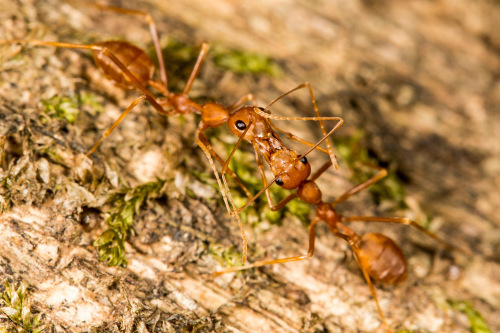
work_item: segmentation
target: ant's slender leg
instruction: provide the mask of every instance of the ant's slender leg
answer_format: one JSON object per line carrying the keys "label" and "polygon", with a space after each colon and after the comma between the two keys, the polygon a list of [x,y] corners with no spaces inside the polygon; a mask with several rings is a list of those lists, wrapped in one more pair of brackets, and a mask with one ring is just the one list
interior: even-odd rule
{"label": "ant's slender leg", "polygon": [[[284,134],[288,137],[288,139],[298,142],[306,146],[313,147],[315,144],[311,142],[305,140],[291,133],[279,128],[271,122],[270,123],[271,127],[276,131],[277,131]],[[323,153],[328,154],[329,154],[328,150],[322,147],[318,146],[317,145],[316,149]]]}
{"label": "ant's slender leg", "polygon": [[[285,93],[281,95],[276,98],[265,108],[263,113],[270,108],[270,106],[289,94],[293,92],[303,88],[307,88],[309,92],[310,98],[315,112],[318,117],[268,117],[274,119],[281,119],[285,120],[285,118],[290,119],[304,120],[308,120],[308,118],[315,118],[314,120],[319,121],[322,132],[325,137],[327,133],[323,121],[326,120],[338,120],[341,118],[335,117],[321,117],[319,112],[311,85],[307,82],[305,82]],[[327,139],[326,143],[328,152],[333,165],[334,165],[336,170],[338,167],[334,153],[330,142]]]}
{"label": "ant's slender leg", "polygon": [[[224,200],[227,209],[230,215],[234,215],[238,222],[241,233],[243,243],[243,247],[242,262],[246,262],[247,254],[247,243],[246,238],[241,220],[238,214],[232,214],[237,209],[235,204],[225,176],[229,169],[228,166],[231,159],[239,145],[242,141],[247,132],[251,127],[251,121],[247,128],[239,139],[237,143],[233,148],[228,158],[224,164],[221,174],[222,180],[224,184],[224,187],[222,186],[219,175],[212,158],[209,150],[202,141],[204,139],[197,139],[196,142],[202,149],[209,160],[212,168],[215,175]],[[228,200],[231,204],[232,210],[229,205]],[[198,134],[202,133],[200,129]]]}
{"label": "ant's slender leg", "polygon": [[347,191],[336,199],[332,204],[332,206],[335,206],[340,203],[348,199],[348,198],[364,189],[377,182],[387,176],[387,172],[384,168],[380,169],[378,173],[376,174],[371,178]]}
{"label": "ant's slender leg", "polygon": [[[307,82],[303,83],[308,89],[313,107],[318,118],[319,117],[320,117],[319,109],[318,109],[311,85]],[[330,158],[335,169],[338,169],[338,165],[337,162],[336,157],[333,152],[332,146],[329,139],[325,140]],[[323,121],[319,118],[319,122],[323,135],[326,136],[326,132],[325,127]]]}
{"label": "ant's slender leg", "polygon": [[[363,216],[352,216],[348,217],[342,217],[340,222],[351,222],[356,221],[369,222],[373,222],[390,223],[407,225],[411,226],[421,232],[438,241],[447,248],[452,249],[456,249],[456,247],[450,244],[439,237],[433,233],[424,228],[417,223],[408,218],[381,217]],[[382,179],[387,175],[387,171],[384,169],[380,169],[378,173],[371,178],[347,191],[335,200],[332,204],[333,207],[349,198],[351,196],[357,193]]]}
{"label": "ant's slender leg", "polygon": [[[199,129],[198,127],[197,135],[198,139],[202,142],[205,147],[219,163],[223,166],[225,162],[222,157],[220,157],[210,144],[203,131],[204,129],[202,124],[201,123]],[[232,170],[228,168],[227,173],[232,177],[245,193],[249,199],[252,198],[252,195],[245,185],[242,182],[239,178]]]}
{"label": "ant's slender leg", "polygon": [[239,208],[238,208],[231,212],[231,215],[237,215],[252,203],[259,197],[268,190],[269,187],[275,182],[278,177],[279,179],[279,175],[277,176],[276,176],[266,185],[256,194],[250,199],[242,206]]}
{"label": "ant's slender leg", "polygon": [[[230,153],[226,161],[220,161],[223,167],[220,177],[212,158],[212,153],[217,159],[221,159],[211,147],[207,139],[203,133],[203,125],[199,126],[196,142],[204,152],[209,161],[216,178],[228,212],[236,218],[240,228],[243,244],[243,252],[242,259],[243,263],[246,262],[247,254],[247,243],[241,220],[239,216],[240,210],[237,209],[231,194],[225,175],[227,173],[234,173],[229,168],[229,163],[236,150],[243,140],[246,133],[251,127],[251,121],[244,133],[240,136],[238,141]],[[269,184],[266,188],[262,190],[247,202],[252,202],[266,190],[271,185]],[[241,183],[242,188],[246,189],[246,187]],[[228,206],[230,201],[232,209]],[[236,174],[234,179],[238,179]],[[245,191],[249,194],[249,190]],[[245,99],[243,97],[240,101]],[[222,178],[222,183],[220,179],[220,178]]]}
{"label": "ant's slender leg", "polygon": [[149,13],[144,11],[127,9],[119,7],[105,5],[99,3],[87,4],[92,5],[96,7],[101,10],[106,10],[116,12],[121,14],[130,15],[140,16],[148,23],[156,54],[158,61],[160,72],[160,77],[164,87],[167,87],[167,78],[165,66],[162,54],[157,30],[155,22],[153,18]]}
{"label": "ant's slender leg", "polygon": [[349,236],[341,233],[337,231],[333,233],[338,237],[343,239],[350,245],[353,252],[355,256],[357,262],[369,287],[372,296],[375,300],[378,312],[383,324],[387,328],[387,332],[391,332],[386,322],[385,317],[382,312],[375,289],[372,283],[366,267],[362,262],[359,249],[353,239]]}
{"label": "ant's slender leg", "polygon": [[314,217],[309,227],[309,247],[308,252],[304,255],[296,256],[285,258],[270,260],[257,261],[251,264],[243,265],[245,266],[234,267],[221,271],[213,273],[212,276],[214,277],[222,275],[227,273],[259,267],[267,265],[282,263],[297,261],[303,260],[312,257],[314,253],[315,235],[315,225],[321,220],[317,217]]}
{"label": "ant's slender leg", "polygon": [[[265,174],[264,165],[264,164],[261,157],[259,153],[259,150],[257,145],[254,141],[253,146],[254,150],[256,159],[263,183],[265,189],[266,188],[265,192],[268,204],[269,207],[274,211],[279,209],[285,205],[287,203],[294,199],[298,195],[295,193],[291,194],[286,198],[279,203],[277,208],[274,204],[273,204],[268,185],[267,179]],[[279,204],[284,203],[281,205]]]}
{"label": "ant's slender leg", "polygon": [[112,125],[106,132],[104,132],[102,136],[95,144],[87,153],[87,157],[91,155],[98,147],[105,138],[109,136],[114,129],[131,110],[136,106],[143,100],[146,99],[146,95],[141,95],[141,96],[132,102],[129,106]]}
{"label": "ant's slender leg", "polygon": [[[307,154],[314,149],[318,149],[319,144],[326,140],[328,146],[328,137],[334,132],[343,124],[344,120],[339,117],[290,117],[276,116],[268,113],[264,111],[257,109],[253,110],[262,117],[274,120],[290,120],[313,121],[336,120],[338,121],[334,127],[327,133],[324,134],[323,138],[319,141],[308,151],[303,156]],[[328,150],[333,165],[337,166],[336,159],[335,155],[333,154],[333,150]],[[311,144],[304,143],[309,146]]]}
{"label": "ant's slender leg", "polygon": [[[266,184],[266,180],[264,180],[264,188],[256,194],[253,198],[249,200],[242,206],[234,211],[233,214],[238,214],[249,205],[264,192],[266,192],[266,196],[268,199],[268,204],[272,210],[277,210],[293,199],[293,194],[288,197],[290,198],[285,198],[286,202],[277,204],[279,208],[275,208],[270,199],[270,194],[268,193],[268,189],[280,175],[278,175],[268,184]],[[319,141],[303,154],[300,157],[300,158],[305,156],[315,149],[324,141],[330,136],[343,124],[343,120],[340,118],[336,118],[341,120]],[[328,161],[321,169],[321,173],[318,174],[318,172],[314,175],[317,179],[323,172],[327,170],[329,166],[334,162]],[[260,162],[259,166],[263,179],[265,178],[264,173],[263,167]],[[259,159],[257,147],[254,147],[258,161]]]}
{"label": "ant's slender leg", "polygon": [[[224,188],[220,179],[219,174],[216,167],[209,150],[201,140],[197,139],[195,140],[198,145],[204,152],[211,166],[215,176],[223,198],[224,202],[229,213],[231,213],[231,211],[225,189]],[[239,215],[234,216],[237,220],[237,221],[240,228],[243,246],[242,257],[242,263],[246,262],[247,254],[247,241]],[[232,201],[232,197],[229,198],[234,208],[234,202]]]}
{"label": "ant's slender leg", "polygon": [[[198,126],[197,135],[198,139],[202,142],[205,147],[212,155],[223,167],[226,162],[223,159],[212,147],[208,139],[203,132],[209,127],[202,123]],[[227,108],[229,112],[239,107],[249,101],[252,101],[254,106],[256,102],[255,98],[252,94],[248,94],[243,96],[236,102]],[[250,192],[235,173],[230,169],[226,167],[226,172],[233,178],[245,193],[249,199],[252,198],[252,194]]]}
{"label": "ant's slender leg", "polygon": [[199,54],[196,62],[191,73],[189,78],[183,91],[183,94],[187,94],[191,88],[194,81],[200,70],[201,66],[203,62],[206,57],[209,47],[209,43],[203,43]]}
{"label": "ant's slender leg", "polygon": [[[432,238],[439,242],[444,246],[449,249],[456,249],[458,248],[450,244],[435,234],[429,231],[417,223],[408,218],[383,217],[363,216],[352,216],[348,217],[342,217],[339,222],[352,222],[356,221],[365,222],[374,222],[387,223],[400,224],[410,226],[414,228]],[[467,253],[467,250],[459,249]]]}
{"label": "ant's slender leg", "polygon": [[[229,188],[225,174],[228,173],[230,160],[232,159],[232,157],[236,151],[236,150],[243,140],[244,137],[248,131],[251,127],[252,122],[250,122],[248,126],[241,136],[239,138],[236,144],[233,148],[228,157],[223,165],[222,171],[221,172],[221,176],[229,199],[233,208],[233,210],[228,210],[231,215],[237,209],[233,199],[232,198],[231,192]],[[242,228],[241,223],[240,221],[240,228]]]}
{"label": "ant's slender leg", "polygon": [[320,177],[332,164],[331,160],[326,162],[319,168],[316,172],[309,177],[309,178],[310,181],[314,181]]}
{"label": "ant's slender leg", "polygon": [[[141,100],[146,99],[160,114],[169,115],[157,102],[154,96],[146,88],[127,68],[109,49],[104,46],[97,44],[87,44],[89,45],[81,44],[67,43],[33,40],[0,40],[0,45],[8,43],[13,44],[29,44],[39,46],[51,46],[63,48],[78,49],[84,49],[102,53],[112,61],[127,77],[130,81],[143,95],[131,104],[132,108]],[[120,116],[117,121],[113,124],[110,132],[120,123],[124,116]],[[90,155],[97,148],[98,144],[96,144],[87,155]],[[130,112],[129,107],[127,113]],[[102,140],[102,137],[99,142],[99,144]]]}
{"label": "ant's slender leg", "polygon": [[119,67],[121,71],[125,74],[132,84],[146,96],[146,98],[159,113],[164,114],[168,114],[168,112],[164,111],[160,105],[156,101],[154,96],[146,88],[127,68],[107,47],[97,44],[82,44],[68,43],[34,40],[0,40],[0,45],[5,44],[18,44],[42,46],[51,46],[63,48],[78,49],[84,49],[102,53],[106,56]]}
{"label": "ant's slender leg", "polygon": [[247,94],[242,97],[236,102],[228,107],[229,112],[231,112],[237,109],[244,104],[249,101],[250,101],[254,102],[251,104],[254,106],[256,105],[256,101],[254,96],[252,95],[254,94]]}

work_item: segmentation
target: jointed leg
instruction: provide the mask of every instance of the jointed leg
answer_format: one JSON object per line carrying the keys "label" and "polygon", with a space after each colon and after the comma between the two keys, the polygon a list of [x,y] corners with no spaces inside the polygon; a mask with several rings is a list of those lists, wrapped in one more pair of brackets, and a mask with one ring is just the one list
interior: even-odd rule
{"label": "jointed leg", "polygon": [[[321,139],[308,150],[300,156],[305,156],[315,149],[319,149],[319,145],[323,142],[327,140],[334,132],[340,128],[344,121],[342,118],[338,117],[288,117],[276,116],[260,110],[258,109],[253,109],[256,113],[265,118],[276,120],[301,120],[306,121],[310,120],[314,121],[327,120],[339,120],[336,124],[328,133],[324,134],[323,138]],[[330,154],[330,157],[333,165],[337,165],[335,156]],[[308,142],[304,144],[311,145]]]}
{"label": "jointed leg", "polygon": [[256,101],[254,96],[252,95],[254,94],[249,94],[242,96],[240,99],[228,107],[229,112],[231,112],[237,109],[244,104],[249,101],[250,101],[254,102],[251,104],[254,106],[256,105]]}
{"label": "jointed leg", "polygon": [[[262,189],[242,206],[233,212],[233,214],[238,214],[249,205],[257,198],[263,193],[266,192],[266,197],[271,198],[267,191],[268,189],[280,175],[278,174],[268,185],[266,179],[264,182],[264,188]],[[300,157],[306,156],[330,136],[334,132],[342,125],[343,121],[342,118],[336,125],[335,127],[331,129],[329,133],[328,133],[319,141],[316,144],[303,154]],[[270,200],[268,200],[268,204],[270,205],[271,209],[276,210],[280,208],[290,201],[294,198],[294,194],[293,194],[283,200],[285,202],[281,202],[275,207],[279,207],[279,208],[275,208]],[[320,172],[316,172],[312,177],[311,180],[314,180],[327,170],[329,166],[334,162],[329,161],[321,168]],[[264,175],[263,168],[259,167],[261,170],[262,175]],[[257,155],[257,161],[259,158]],[[255,148],[257,153],[257,149]]]}
{"label": "jointed leg", "polygon": [[[203,62],[206,57],[209,47],[209,43],[203,43],[199,54],[196,62],[192,70],[187,82],[185,86],[182,94],[187,95],[192,86],[192,85],[200,70]],[[169,96],[170,94],[166,85],[154,80],[150,80],[148,84],[156,89],[166,96]]]}
{"label": "jointed leg", "polygon": [[309,180],[314,181],[320,177],[332,164],[331,160],[330,160],[326,162],[316,171],[316,172],[309,177]]}
{"label": "jointed leg", "polygon": [[[278,120],[312,120],[319,121],[322,132],[325,137],[327,134],[323,122],[325,120],[338,120],[342,122],[344,121],[338,117],[322,117],[319,112],[313,92],[311,85],[307,82],[305,82],[278,97],[271,102],[265,109],[263,113],[270,108],[270,106],[282,98],[295,91],[307,87],[309,92],[312,104],[317,117],[278,117],[270,115],[266,117],[268,118]],[[331,160],[336,170],[338,167],[334,153],[330,143],[327,139],[326,139],[327,149]],[[265,117],[267,116],[260,114]],[[334,127],[338,127],[337,125]]]}
{"label": "jointed leg", "polygon": [[209,44],[207,43],[203,43],[199,54],[196,62],[191,73],[189,78],[183,91],[183,94],[187,94],[191,88],[194,81],[200,70],[202,64],[207,54],[209,48]]}
{"label": "jointed leg", "polygon": [[[343,222],[362,221],[365,222],[374,222],[391,223],[409,225],[422,232],[441,243],[447,248],[454,249],[455,247],[451,245],[433,233],[424,228],[415,222],[408,218],[381,217],[363,216],[351,216],[349,217],[342,217],[340,221]],[[382,179],[387,175],[387,171],[385,169],[381,169],[378,173],[371,178],[349,190],[336,199],[332,204],[333,207],[346,200],[351,196],[357,193],[373,184]]]}
{"label": "jointed leg", "polygon": [[[280,132],[284,134],[288,137],[288,139],[298,142],[310,147],[313,147],[315,144],[311,142],[305,140],[289,132],[283,130],[278,127],[272,123],[270,123],[271,127],[276,131]],[[322,147],[318,146],[314,149],[318,150],[323,153],[328,154],[329,154],[328,150]]]}
{"label": "jointed leg", "polygon": [[145,99],[146,99],[146,95],[141,95],[141,96],[132,102],[129,106],[112,125],[109,129],[104,132],[102,136],[95,144],[87,153],[87,157],[91,155],[98,147],[105,138],[108,137],[115,128],[132,109],[140,102]]}
{"label": "jointed leg", "polygon": [[[232,197],[227,180],[225,175],[227,174],[230,169],[229,168],[229,164],[232,158],[238,147],[243,141],[243,139],[246,134],[251,127],[252,123],[250,122],[248,126],[239,138],[236,144],[231,151],[229,155],[223,165],[222,172],[221,170],[221,175],[227,194],[233,208],[232,212],[228,206],[228,211],[231,215],[235,215],[239,217],[238,213],[235,213],[237,209],[237,208]],[[240,223],[240,227],[242,228],[241,225]]]}
{"label": "jointed leg", "polygon": [[[246,133],[250,128],[251,122],[250,124],[243,134],[239,139],[237,143],[229,155],[227,160],[223,167],[221,174],[222,179],[230,202],[231,202],[232,210],[228,207],[228,212],[236,218],[243,238],[244,233],[243,226],[239,214],[234,214],[237,208],[228,185],[227,180],[225,175],[229,169],[228,167],[230,159],[231,159]],[[246,238],[244,241],[244,248],[242,258],[242,262],[245,263],[247,258],[247,249]]]}
{"label": "jointed leg", "polygon": [[242,211],[252,203],[259,197],[275,182],[278,177],[279,179],[279,175],[277,176],[275,176],[275,177],[271,182],[266,185],[256,194],[244,204],[244,205],[232,212],[232,215],[238,214]]}
{"label": "jointed leg", "polygon": [[[256,142],[254,142],[253,145],[254,150],[257,163],[261,176],[265,190],[265,193],[267,200],[269,208],[274,211],[279,209],[273,204],[269,189],[269,188],[264,168],[264,164],[261,157],[259,153],[259,150]],[[286,201],[285,205],[287,203],[297,196],[295,193],[289,196],[290,198]],[[282,207],[281,205],[280,208]]]}
{"label": "jointed leg", "polygon": [[315,225],[321,220],[316,216],[312,221],[309,227],[309,247],[308,252],[304,255],[278,259],[270,260],[257,261],[253,263],[238,267],[234,267],[221,271],[213,273],[214,277],[231,272],[239,271],[262,266],[267,265],[297,261],[303,260],[312,257],[314,253],[315,235]]}
{"label": "jointed leg", "polygon": [[[136,106],[141,100],[145,99],[161,114],[169,115],[157,102],[155,98],[146,88],[126,67],[109,49],[104,46],[97,44],[88,44],[90,45],[67,43],[33,40],[0,40],[0,44],[5,44],[7,43],[28,44],[40,46],[51,46],[65,48],[80,49],[89,50],[102,53],[118,66],[131,82],[142,94],[142,96],[135,100],[110,128],[104,136],[106,136],[119,124],[126,114],[130,112],[132,108]],[[97,144],[91,149],[87,155],[88,156],[96,149],[103,139],[102,137]]]}
{"label": "jointed leg", "polygon": [[361,260],[360,252],[358,248],[352,238],[339,232],[335,232],[335,235],[343,239],[350,245],[353,252],[356,258],[358,265],[362,271],[364,277],[369,287],[372,296],[375,300],[378,312],[383,324],[387,328],[387,332],[391,332],[386,322],[385,317],[382,312],[377,296],[376,291],[371,281],[370,277],[366,268]]}
{"label": "jointed leg", "polygon": [[[226,163],[223,158],[218,155],[212,147],[210,143],[204,133],[207,128],[202,122],[197,131],[197,138],[202,142],[204,146],[212,155],[223,167]],[[247,94],[242,97],[236,102],[232,105],[228,107],[229,112],[240,107],[242,105],[248,101],[252,101],[254,105],[256,101],[252,94]],[[237,183],[242,189],[250,200],[252,198],[252,194],[250,192],[235,173],[231,169],[227,168],[225,170]]]}
{"label": "jointed leg", "polygon": [[[196,140],[196,142],[204,152],[208,159],[215,175],[228,212],[236,218],[240,229],[243,243],[243,249],[242,262],[246,262],[247,254],[247,243],[246,238],[241,220],[238,214],[233,214],[236,210],[236,206],[232,197],[225,175],[228,172],[229,168],[228,169],[229,162],[237,148],[242,141],[246,133],[250,128],[251,122],[248,128],[244,132],[231,152],[227,160],[223,164],[223,168],[221,174],[222,179],[224,186],[222,184],[217,170],[212,158],[211,153],[203,141],[208,142],[207,138],[202,134],[203,124],[198,130],[198,137]],[[229,201],[231,203],[232,209],[229,205]]]}
{"label": "jointed leg", "polygon": [[[220,179],[219,174],[213,161],[210,151],[206,147],[204,143],[197,138],[196,142],[203,151],[208,159],[214,173],[223,198],[224,202],[229,213],[231,213],[231,211],[226,194],[225,190]],[[236,214],[235,217],[237,220],[241,233],[242,241],[243,245],[242,258],[242,263],[246,262],[247,254],[247,241],[246,236],[244,232],[241,220],[238,214]],[[234,204],[231,197],[230,198],[234,208]],[[230,192],[227,193],[230,195]]]}
{"label": "jointed leg", "polygon": [[[198,140],[202,142],[205,147],[220,164],[222,166],[224,166],[225,162],[223,159],[213,148],[206,137],[203,131],[203,126],[199,126],[196,137],[197,136]],[[247,188],[239,178],[232,170],[228,168],[227,172],[236,182],[245,193],[249,199],[253,196]]]}
{"label": "jointed leg", "polygon": [[450,244],[433,233],[424,228],[415,222],[408,218],[383,217],[361,216],[351,216],[349,217],[342,217],[340,222],[352,222],[356,221],[365,222],[373,222],[390,223],[408,225],[413,227],[419,231],[436,240],[444,246],[449,249],[457,249],[456,247]]}
{"label": "jointed leg", "polygon": [[[316,102],[311,85],[307,82],[303,83],[308,88],[312,104],[314,109],[317,116],[318,117],[320,117],[319,109],[318,108]],[[330,158],[335,169],[338,169],[338,165],[336,160],[336,156],[334,155],[333,150],[331,146],[330,140],[326,139],[328,140],[325,140]],[[326,136],[326,132],[324,124],[322,119],[320,119],[319,122],[323,135]]]}
{"label": "jointed leg", "polygon": [[373,177],[362,183],[347,191],[336,199],[332,204],[332,206],[335,206],[340,203],[346,200],[353,195],[357,193],[366,188],[382,179],[387,176],[387,171],[384,169],[380,169],[378,173],[373,176]]}
{"label": "jointed leg", "polygon": [[65,48],[90,50],[94,52],[98,52],[102,53],[118,66],[131,82],[142,94],[146,96],[146,99],[160,114],[169,115],[156,101],[154,96],[146,88],[127,68],[109,49],[104,46],[97,44],[91,44],[87,45],[83,44],[66,43],[35,40],[0,40],[0,44],[22,44],[26,45],[29,44],[39,46],[51,46]]}

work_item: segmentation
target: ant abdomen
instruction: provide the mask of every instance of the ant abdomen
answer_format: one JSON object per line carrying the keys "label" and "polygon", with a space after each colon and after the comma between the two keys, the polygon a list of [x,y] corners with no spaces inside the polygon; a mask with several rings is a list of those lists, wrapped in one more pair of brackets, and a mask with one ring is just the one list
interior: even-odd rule
{"label": "ant abdomen", "polygon": [[[121,41],[107,41],[95,43],[96,45],[103,46],[116,56],[121,63],[143,84],[146,85],[152,79],[155,67],[153,62],[145,52],[139,48],[129,43]],[[93,52],[94,60],[98,67],[101,68],[105,76],[109,79],[115,82],[115,84],[125,89],[132,89],[136,87],[129,78],[117,64],[101,51],[94,50]]]}
{"label": "ant abdomen", "polygon": [[407,265],[405,256],[397,244],[391,239],[379,233],[369,233],[363,235],[358,245],[361,263],[366,269],[369,275],[375,280],[382,282],[393,284],[401,282],[405,280],[407,275]]}

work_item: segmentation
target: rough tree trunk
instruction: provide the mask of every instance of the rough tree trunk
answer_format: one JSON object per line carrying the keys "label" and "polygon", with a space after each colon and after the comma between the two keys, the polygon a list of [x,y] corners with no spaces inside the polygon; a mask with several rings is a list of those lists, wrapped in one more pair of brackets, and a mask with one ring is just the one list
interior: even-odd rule
{"label": "rough tree trunk", "polygon": [[[372,332],[381,324],[366,284],[347,245],[319,225],[315,257],[309,260],[208,279],[207,274],[223,267],[214,254],[240,248],[239,229],[216,198],[219,192],[197,180],[192,171],[211,174],[201,150],[193,144],[198,117],[160,117],[146,103],[137,107],[88,161],[82,155],[138,94],[123,92],[104,79],[86,52],[39,47],[0,46],[0,157],[2,196],[0,222],[0,282],[27,283],[34,313],[41,312],[50,330],[62,332],[104,331],[273,332]],[[490,0],[386,1],[304,1],[144,0],[112,4],[149,11],[157,22],[163,46],[171,38],[196,48],[204,41],[212,42],[212,50],[232,49],[269,56],[282,68],[282,75],[240,74],[216,66],[210,55],[190,95],[199,101],[216,100],[228,105],[250,91],[262,106],[302,82],[311,82],[322,115],[341,116],[347,121],[333,138],[362,136],[358,143],[378,161],[393,170],[404,183],[406,208],[395,212],[390,202],[375,203],[367,190],[338,209],[347,215],[409,216],[420,222],[430,222],[430,229],[458,247],[470,249],[470,253],[440,251],[439,245],[411,229],[397,226],[355,224],[356,231],[377,230],[395,238],[409,257],[409,280],[396,287],[376,286],[382,308],[392,329],[416,332],[470,332],[467,317],[449,304],[467,300],[488,321],[492,332],[500,331],[500,319],[495,313],[500,307],[500,236],[497,210],[500,199],[500,55],[500,3]],[[38,39],[82,43],[119,38],[152,49],[147,27],[141,20],[55,0],[0,0],[0,38]],[[127,186],[133,188],[158,178],[166,181],[159,197],[145,202],[134,219],[134,232],[126,243],[128,267],[110,267],[98,261],[97,249],[91,243],[101,234],[113,203],[104,203],[107,194]],[[281,225],[245,226],[250,241],[250,259],[289,256],[307,251],[307,231],[298,219],[288,216]],[[79,101],[76,123],[47,116],[43,102],[57,96],[85,96],[90,93],[104,109],[100,114],[92,103]],[[340,157],[339,170],[325,176],[319,184],[331,199],[354,185],[348,163]],[[313,115],[306,92],[299,92],[277,104],[275,113],[283,115]],[[169,76],[180,91],[192,67],[176,68],[166,59]],[[317,125],[298,122],[287,129],[315,140],[321,137]],[[0,324],[15,330],[15,326],[3,315]],[[213,136],[230,137],[225,131],[213,132]]]}

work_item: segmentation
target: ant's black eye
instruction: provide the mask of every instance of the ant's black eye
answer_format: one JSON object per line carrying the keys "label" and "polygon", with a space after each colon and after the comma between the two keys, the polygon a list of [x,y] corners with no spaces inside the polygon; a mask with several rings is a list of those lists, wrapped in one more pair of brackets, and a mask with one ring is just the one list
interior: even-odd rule
{"label": "ant's black eye", "polygon": [[237,129],[241,130],[245,130],[246,129],[246,125],[243,121],[239,120],[237,120],[235,124],[237,128]]}
{"label": "ant's black eye", "polygon": [[282,186],[284,185],[284,183],[282,179],[281,178],[277,178],[275,182],[276,182],[277,185]]}
{"label": "ant's black eye", "polygon": [[300,160],[303,164],[307,164],[308,161],[306,157],[305,156],[300,159]]}
{"label": "ant's black eye", "polygon": [[260,111],[264,111],[266,110],[262,107],[257,107]]}

